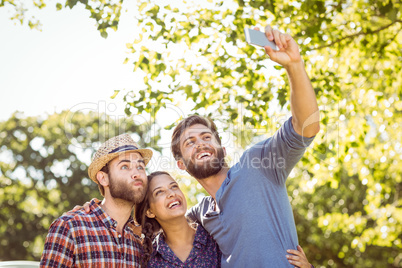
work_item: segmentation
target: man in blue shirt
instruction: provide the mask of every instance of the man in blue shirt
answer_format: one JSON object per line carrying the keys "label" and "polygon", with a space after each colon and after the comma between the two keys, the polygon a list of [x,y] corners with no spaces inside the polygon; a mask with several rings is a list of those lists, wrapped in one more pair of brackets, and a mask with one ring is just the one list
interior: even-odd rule
{"label": "man in blue shirt", "polygon": [[191,116],[181,121],[175,129],[172,138],[172,152],[180,169],[185,170],[196,179],[210,194],[188,212],[188,217],[201,223],[217,242],[222,252],[222,267],[291,267],[298,265],[297,260],[291,266],[285,256],[287,249],[296,249],[298,242],[294,220],[286,189],[286,180],[294,165],[299,161],[319,130],[319,112],[314,91],[306,72],[300,55],[298,46],[291,36],[282,33],[267,26],[265,32],[268,39],[275,42],[280,51],[275,51],[269,47],[264,47],[269,57],[286,69],[291,86],[290,98],[292,117],[270,138],[253,146],[244,153],[238,163],[229,169],[224,160],[225,150],[222,146],[215,124],[208,119],[198,116]]}

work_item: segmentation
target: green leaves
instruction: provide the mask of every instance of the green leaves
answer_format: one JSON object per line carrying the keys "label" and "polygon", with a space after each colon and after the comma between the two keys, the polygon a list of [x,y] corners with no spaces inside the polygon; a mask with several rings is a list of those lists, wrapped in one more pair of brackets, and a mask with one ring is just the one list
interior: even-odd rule
{"label": "green leaves", "polygon": [[[389,103],[401,97],[401,52],[396,40],[400,39],[401,15],[393,2],[369,1],[357,1],[341,4],[322,1],[306,1],[302,3],[265,1],[237,1],[231,9],[217,1],[211,6],[199,6],[195,3],[192,9],[175,10],[167,6],[152,7],[139,17],[139,27],[147,27],[152,24],[148,37],[142,36],[143,43],[148,39],[156,40],[166,48],[158,51],[166,68],[157,73],[158,62],[141,43],[132,45],[137,54],[144,53],[149,60],[144,64],[135,63],[145,74],[146,93],[141,95],[149,102],[158,103],[170,102],[177,106],[176,94],[185,96],[193,112],[220,118],[226,123],[233,125],[246,125],[248,130],[232,131],[240,146],[248,146],[251,137],[274,122],[272,115],[277,116],[282,112],[289,112],[289,84],[282,66],[270,66],[262,50],[245,44],[241,29],[260,23],[264,26],[265,21],[272,21],[273,26],[291,34],[299,44],[322,111],[322,125],[313,145],[299,165],[294,178],[289,180],[289,190],[295,212],[301,243],[317,262],[329,267],[374,267],[386,262],[398,265],[397,252],[401,249],[400,228],[396,228],[395,219],[399,213],[395,205],[391,205],[390,196],[396,196],[399,190],[395,190],[394,181],[401,169],[397,164],[401,153],[400,142],[401,112]],[[374,211],[382,211],[387,205],[395,208],[388,219],[377,219]],[[174,90],[162,92],[153,86],[168,76],[172,78],[167,86]],[[394,180],[383,180],[387,170],[392,170]],[[173,44],[180,45],[181,53],[173,56]],[[140,101],[129,101],[131,105],[141,111]],[[180,74],[186,74],[187,80],[180,80]],[[388,125],[392,123],[397,126],[391,130]],[[195,27],[199,29],[194,36],[192,31]],[[157,97],[163,96],[161,102],[157,102]],[[386,232],[390,239],[383,238]],[[149,23],[150,16],[155,22]],[[157,105],[153,111],[158,111]]]}
{"label": "green leaves", "polygon": [[[245,43],[243,31],[244,27],[259,26],[262,30],[266,23],[284,32],[291,34],[300,47],[303,59],[317,97],[321,112],[321,130],[288,180],[288,191],[294,211],[300,242],[311,262],[327,267],[398,267],[402,265],[399,255],[402,247],[401,210],[402,169],[401,165],[402,89],[402,61],[401,57],[402,25],[401,3],[397,1],[362,0],[343,2],[307,0],[303,1],[173,1],[164,3],[137,1],[137,27],[143,31],[127,48],[130,54],[124,62],[133,64],[133,70],[143,76],[143,84],[123,95],[127,115],[149,113],[155,119],[163,106],[172,105],[184,114],[193,113],[211,116],[233,135],[236,148],[245,148],[258,139],[271,135],[290,114],[289,105],[290,89],[285,70],[269,61],[263,50]],[[106,38],[108,29],[117,30],[123,1],[96,0],[66,1],[69,9],[82,2],[96,22],[101,35]],[[21,197],[32,188],[20,182],[11,190],[10,179],[20,160],[34,163],[48,160],[35,151],[25,156],[23,149],[30,143],[20,140],[11,144],[15,162],[1,164],[2,186]],[[33,136],[23,129],[18,129],[17,118],[6,122],[3,129],[14,129],[0,137],[5,140],[21,132],[28,137]],[[36,123],[46,130],[41,134],[44,139],[60,142],[48,129],[60,129],[43,121]],[[201,189],[185,180],[185,189],[193,205]],[[44,199],[54,202],[63,192],[59,190],[49,193],[43,190]],[[22,9],[15,8],[15,19],[24,23],[27,19]],[[70,153],[54,145],[49,145],[63,157]],[[7,215],[19,212],[11,205],[4,211]],[[45,1],[40,1],[34,8],[43,8]],[[6,1],[17,7],[22,1]],[[32,19],[29,25],[37,28],[37,21]],[[63,8],[62,4],[56,3],[57,10]],[[161,129],[174,127],[174,123]],[[42,221],[49,221],[49,217],[44,217]],[[0,7],[6,3],[1,0]]]}
{"label": "green leaves", "polygon": [[72,8],[77,4],[78,0],[67,0],[66,2],[66,6],[70,7],[71,8]]}
{"label": "green leaves", "polygon": [[135,125],[133,118],[127,118],[115,120],[111,117],[94,113],[85,114],[78,112],[67,111],[60,114],[53,114],[46,118],[30,117],[25,117],[21,114],[17,113],[5,122],[0,122],[0,156],[2,160],[0,164],[0,241],[0,260],[24,259],[39,260],[43,249],[43,243],[50,225],[56,218],[76,205],[80,205],[94,197],[101,198],[97,185],[88,178],[87,170],[93,153],[99,144],[109,138],[122,133],[135,133],[139,139],[138,142],[142,148],[149,145],[156,150],[160,150],[157,144],[160,136],[152,134],[149,124]]}

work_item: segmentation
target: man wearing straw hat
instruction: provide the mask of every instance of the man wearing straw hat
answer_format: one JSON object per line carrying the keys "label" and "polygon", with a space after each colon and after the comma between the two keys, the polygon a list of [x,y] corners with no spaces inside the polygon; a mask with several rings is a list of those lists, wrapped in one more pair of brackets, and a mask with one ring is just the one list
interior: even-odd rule
{"label": "man wearing straw hat", "polygon": [[147,180],[145,168],[152,156],[152,151],[148,149],[140,149],[128,134],[123,134],[112,138],[102,144],[94,156],[88,171],[90,178],[98,184],[101,193],[104,197],[103,201],[99,204],[92,200],[89,205],[90,209],[89,214],[81,211],[70,212],[60,217],[52,223],[47,236],[41,262],[41,267],[70,267],[74,266],[91,267],[140,267],[142,248],[140,238],[132,231],[135,227],[131,212],[134,205],[142,201],[147,189]]}

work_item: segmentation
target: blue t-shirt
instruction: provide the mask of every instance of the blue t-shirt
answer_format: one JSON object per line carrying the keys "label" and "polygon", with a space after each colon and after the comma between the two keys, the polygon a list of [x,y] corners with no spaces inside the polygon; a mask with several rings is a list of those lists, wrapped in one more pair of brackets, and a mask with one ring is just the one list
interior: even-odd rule
{"label": "blue t-shirt", "polygon": [[298,241],[292,210],[288,197],[285,183],[288,176],[295,165],[300,159],[314,138],[305,138],[296,133],[292,126],[291,118],[271,137],[253,146],[242,154],[239,162],[229,169],[227,176],[216,194],[216,203],[211,196],[206,197],[198,204],[190,209],[187,214],[189,218],[201,223],[206,230],[210,233],[218,244],[222,253],[222,267],[293,267],[286,258],[286,249],[296,249]]}
{"label": "blue t-shirt", "polygon": [[159,234],[153,241],[153,252],[147,266],[153,268],[165,267],[174,268],[174,267],[197,268],[211,268],[220,267],[221,254],[217,245],[213,238],[205,230],[201,225],[198,225],[194,239],[193,247],[188,257],[184,263],[179,259],[169,247],[165,241],[163,235]]}

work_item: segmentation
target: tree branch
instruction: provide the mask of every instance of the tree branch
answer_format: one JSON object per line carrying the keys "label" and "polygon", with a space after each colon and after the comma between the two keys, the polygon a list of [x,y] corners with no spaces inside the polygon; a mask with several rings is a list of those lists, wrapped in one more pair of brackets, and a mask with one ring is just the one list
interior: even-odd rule
{"label": "tree branch", "polygon": [[319,50],[324,48],[333,46],[334,44],[339,43],[344,40],[348,39],[352,39],[358,36],[363,35],[374,34],[379,32],[385,29],[390,27],[396,23],[402,23],[402,20],[395,20],[389,24],[372,31],[365,32],[361,32],[347,36],[343,37],[332,42],[326,45],[321,46],[309,49],[312,51],[313,50]]}

